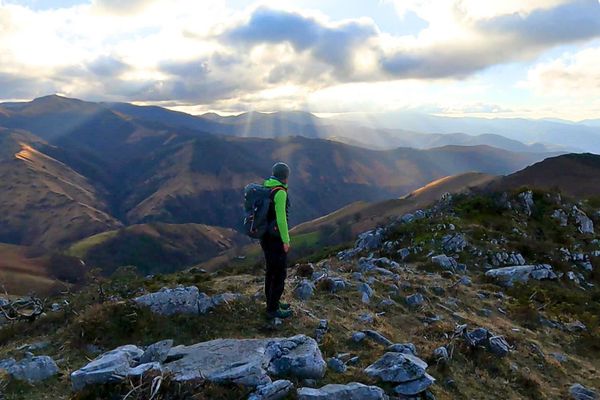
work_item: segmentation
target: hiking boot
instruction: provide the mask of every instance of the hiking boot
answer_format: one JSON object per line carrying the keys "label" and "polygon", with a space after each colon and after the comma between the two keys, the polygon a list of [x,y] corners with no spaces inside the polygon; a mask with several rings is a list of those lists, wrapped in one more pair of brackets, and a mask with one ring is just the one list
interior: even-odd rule
{"label": "hiking boot", "polygon": [[278,305],[280,310],[290,310],[291,308],[290,304],[285,302],[279,301]]}
{"label": "hiking boot", "polygon": [[272,319],[277,318],[284,319],[289,317],[293,314],[291,310],[286,310],[278,309],[275,311],[267,311],[267,314],[268,318]]}

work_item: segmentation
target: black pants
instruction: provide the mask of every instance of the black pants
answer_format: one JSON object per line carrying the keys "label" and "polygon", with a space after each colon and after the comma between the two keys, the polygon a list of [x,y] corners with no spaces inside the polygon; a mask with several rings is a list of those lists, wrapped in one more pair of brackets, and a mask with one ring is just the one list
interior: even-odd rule
{"label": "black pants", "polygon": [[287,255],[283,248],[283,243],[280,238],[267,233],[261,240],[261,244],[265,257],[266,262],[265,285],[265,293],[267,304],[267,311],[272,312],[277,310],[279,306],[278,304],[284,290],[285,284],[287,264]]}

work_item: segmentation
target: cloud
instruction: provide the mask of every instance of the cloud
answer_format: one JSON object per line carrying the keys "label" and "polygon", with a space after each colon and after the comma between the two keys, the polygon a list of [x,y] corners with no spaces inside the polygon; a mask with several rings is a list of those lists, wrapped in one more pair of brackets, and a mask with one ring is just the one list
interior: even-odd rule
{"label": "cloud", "polygon": [[253,12],[248,20],[224,32],[221,37],[228,43],[234,46],[251,47],[263,44],[273,44],[288,43],[297,52],[309,52],[315,60],[328,64],[335,69],[333,74],[349,76],[352,72],[353,66],[353,54],[359,48],[366,45],[369,39],[376,37],[379,33],[376,25],[371,20],[362,20],[346,21],[335,24],[329,24],[318,20],[314,17],[303,15],[297,12],[260,7]]}
{"label": "cloud", "polygon": [[546,49],[570,42],[600,37],[600,4],[595,0],[577,0],[554,8],[533,10],[526,14],[512,13],[479,20],[469,18],[467,9],[454,9],[454,18],[462,23],[459,28],[448,30],[456,35],[449,34],[448,38],[438,37],[420,46],[407,46],[403,49],[388,53],[381,58],[381,68],[391,76],[401,78],[431,78],[464,77],[491,66],[516,61],[533,59]]}
{"label": "cloud", "polygon": [[118,59],[112,56],[100,56],[92,61],[87,65],[87,69],[96,75],[101,76],[105,76],[114,77],[119,75],[128,70],[129,66],[125,63]]}
{"label": "cloud", "polygon": [[528,88],[533,90],[540,95],[555,95],[563,97],[569,96],[570,97],[587,98],[591,97],[600,98],[600,68],[597,67],[600,60],[600,47],[592,47],[573,53],[567,53],[553,60],[537,64],[529,70],[527,80],[518,84],[524,88]]}
{"label": "cloud", "polygon": [[534,46],[545,46],[592,38],[600,35],[600,3],[596,0],[577,0],[570,3],[560,5],[554,8],[535,10],[525,16],[519,13],[501,16],[479,22],[476,27],[484,34],[511,36],[523,46],[529,45]]}
{"label": "cloud", "polygon": [[[129,0],[95,0],[75,6],[48,10],[37,10],[0,1],[0,86],[3,97],[34,97],[43,91],[64,93],[76,97],[125,101],[165,102],[172,104],[214,107],[273,109],[305,104],[316,93],[322,92],[323,101],[346,107],[381,107],[388,103],[432,102],[432,96],[451,96],[457,104],[473,81],[486,74],[481,72],[494,66],[534,61],[548,50],[567,44],[573,48],[600,36],[600,5],[597,0],[394,0],[399,13],[412,12],[426,22],[417,34],[401,36],[382,32],[370,17],[336,20],[317,12],[291,7],[302,3],[264,0],[281,8],[263,6],[235,9],[226,0]],[[595,87],[595,72],[583,64],[598,65],[599,54],[594,53],[579,60],[574,57],[537,65],[530,73],[527,90],[540,90],[544,84],[565,91],[580,86]],[[495,104],[499,102],[478,93],[470,96],[468,104]],[[438,88],[454,83],[458,84],[450,93]],[[502,107],[480,108],[486,113]],[[345,90],[328,90],[344,85]],[[578,79],[589,83],[578,84]]]}
{"label": "cloud", "polygon": [[141,12],[142,11],[156,1],[154,0],[94,0],[93,3],[94,8],[101,13],[113,14],[120,15],[129,15]]}

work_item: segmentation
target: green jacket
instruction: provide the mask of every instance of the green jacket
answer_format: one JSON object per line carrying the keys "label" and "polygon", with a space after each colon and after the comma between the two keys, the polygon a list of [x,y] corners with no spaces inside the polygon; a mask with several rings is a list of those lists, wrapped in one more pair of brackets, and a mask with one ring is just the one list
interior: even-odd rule
{"label": "green jacket", "polygon": [[[278,190],[274,197],[274,206],[276,218],[276,224],[282,240],[284,244],[289,244],[290,240],[287,216],[287,190]],[[264,181],[264,187],[271,188],[279,186],[283,187],[287,189],[287,184],[282,183],[277,179],[272,177]]]}

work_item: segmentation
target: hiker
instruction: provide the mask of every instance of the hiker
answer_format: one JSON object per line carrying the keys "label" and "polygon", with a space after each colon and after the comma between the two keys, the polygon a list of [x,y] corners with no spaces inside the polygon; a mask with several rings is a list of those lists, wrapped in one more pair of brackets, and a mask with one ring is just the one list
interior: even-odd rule
{"label": "hiker", "polygon": [[267,221],[268,227],[267,231],[260,239],[266,262],[265,287],[265,293],[267,304],[267,315],[271,318],[288,318],[292,313],[289,304],[280,301],[285,285],[287,262],[287,254],[290,249],[290,239],[288,227],[288,213],[289,201],[287,195],[287,184],[290,171],[288,165],[282,162],[278,162],[272,168],[272,176],[264,182],[263,186],[270,189],[270,203],[267,215]]}

